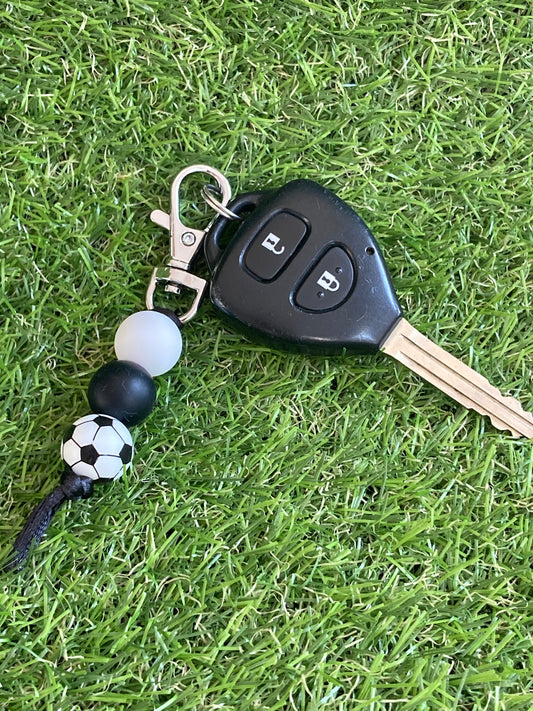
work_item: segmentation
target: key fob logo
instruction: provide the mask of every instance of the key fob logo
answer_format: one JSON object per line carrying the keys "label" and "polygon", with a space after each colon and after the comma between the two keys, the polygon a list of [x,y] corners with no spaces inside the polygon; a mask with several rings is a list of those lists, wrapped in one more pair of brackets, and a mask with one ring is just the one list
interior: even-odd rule
{"label": "key fob logo", "polygon": [[280,246],[280,248],[277,248],[280,241],[280,238],[273,233],[269,233],[262,243],[263,248],[264,247],[273,253],[277,255],[281,255],[285,250],[285,246]]}
{"label": "key fob logo", "polygon": [[318,286],[331,292],[337,291],[340,287],[340,282],[326,269],[317,281]]}

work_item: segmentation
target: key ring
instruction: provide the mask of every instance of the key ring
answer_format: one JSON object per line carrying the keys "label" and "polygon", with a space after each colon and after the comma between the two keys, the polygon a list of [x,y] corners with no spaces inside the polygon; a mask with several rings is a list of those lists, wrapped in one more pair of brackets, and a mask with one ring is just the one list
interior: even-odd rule
{"label": "key ring", "polygon": [[222,202],[217,199],[214,195],[214,193],[220,194],[220,189],[210,184],[206,184],[201,191],[202,196],[209,206],[217,212],[218,214],[223,216],[230,220],[242,220],[242,218],[233,212]]}

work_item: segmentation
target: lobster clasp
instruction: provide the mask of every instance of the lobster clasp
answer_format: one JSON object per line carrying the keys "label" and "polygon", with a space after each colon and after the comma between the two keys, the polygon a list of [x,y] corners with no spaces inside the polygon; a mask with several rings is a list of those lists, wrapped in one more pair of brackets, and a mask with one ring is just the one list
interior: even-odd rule
{"label": "lobster clasp", "polygon": [[149,310],[154,309],[154,294],[158,284],[163,284],[166,292],[180,294],[184,287],[195,292],[194,300],[190,309],[184,314],[179,316],[180,321],[184,323],[191,319],[197,312],[203,296],[208,285],[206,281],[190,272],[191,264],[199,249],[210,227],[211,223],[203,230],[190,228],[181,222],[180,215],[180,187],[184,178],[195,173],[204,173],[214,178],[217,183],[221,198],[221,204],[225,207],[231,198],[231,188],[228,181],[221,172],[207,165],[197,164],[186,168],[179,173],[174,180],[171,188],[171,210],[170,215],[160,210],[154,210],[151,214],[151,221],[170,231],[171,237],[171,254],[170,259],[166,266],[154,269],[146,294],[146,305]]}

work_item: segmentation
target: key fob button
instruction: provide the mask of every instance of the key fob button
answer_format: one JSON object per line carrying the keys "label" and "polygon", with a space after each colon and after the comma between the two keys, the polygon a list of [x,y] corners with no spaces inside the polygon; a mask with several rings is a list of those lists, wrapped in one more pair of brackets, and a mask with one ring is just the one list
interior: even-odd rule
{"label": "key fob button", "polygon": [[306,311],[319,312],[332,310],[344,302],[350,293],[355,283],[355,272],[353,264],[349,256],[345,250],[338,246],[330,248],[306,276],[296,292],[294,299],[295,304]]}
{"label": "key fob button", "polygon": [[277,277],[304,240],[307,230],[307,225],[303,220],[285,210],[274,215],[259,231],[245,252],[244,257],[244,263],[247,269],[257,278],[262,281],[270,281]]}

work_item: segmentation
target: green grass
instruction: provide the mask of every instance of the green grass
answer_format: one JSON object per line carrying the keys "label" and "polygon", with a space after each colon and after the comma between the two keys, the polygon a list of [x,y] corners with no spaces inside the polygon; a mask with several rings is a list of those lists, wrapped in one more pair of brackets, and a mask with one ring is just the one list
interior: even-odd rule
{"label": "green grass", "polygon": [[[532,630],[533,458],[530,442],[511,439],[384,356],[322,358],[281,354],[247,341],[224,324],[207,302],[185,330],[185,354],[174,371],[158,379],[158,408],[135,432],[135,470],[89,500],[74,502],[60,511],[25,569],[0,580],[0,708],[12,711],[282,709],[519,711],[533,708]],[[46,2],[14,0],[0,11],[1,194],[0,451],[1,554],[5,553],[34,504],[55,486],[61,469],[57,445],[70,422],[87,412],[86,389],[93,371],[113,357],[113,332],[128,314],[142,307],[150,271],[168,256],[168,235],[148,220],[151,208],[168,209],[170,181],[191,162],[206,162],[224,171],[237,192],[275,186],[295,177],[310,177],[334,190],[362,214],[382,246],[402,304],[412,324],[532,409],[533,259],[533,9],[529,3],[452,2],[424,3],[227,0]]]}

